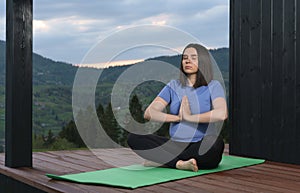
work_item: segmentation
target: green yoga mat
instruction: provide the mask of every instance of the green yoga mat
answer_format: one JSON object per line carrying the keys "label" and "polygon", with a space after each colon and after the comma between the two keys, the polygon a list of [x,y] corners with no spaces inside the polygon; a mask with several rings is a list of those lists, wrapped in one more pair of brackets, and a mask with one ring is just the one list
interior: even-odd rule
{"label": "green yoga mat", "polygon": [[214,169],[206,170],[200,170],[197,172],[187,171],[175,169],[170,168],[154,167],[150,169],[141,165],[133,165],[119,168],[115,168],[75,174],[63,175],[59,176],[51,174],[45,174],[50,178],[58,180],[63,180],[75,182],[79,183],[104,185],[127,188],[135,188],[171,181],[205,174],[218,172],[232,169],[259,164],[264,162],[264,160],[260,159],[245,158],[232,156],[226,156],[224,155],[220,164],[218,168]]}

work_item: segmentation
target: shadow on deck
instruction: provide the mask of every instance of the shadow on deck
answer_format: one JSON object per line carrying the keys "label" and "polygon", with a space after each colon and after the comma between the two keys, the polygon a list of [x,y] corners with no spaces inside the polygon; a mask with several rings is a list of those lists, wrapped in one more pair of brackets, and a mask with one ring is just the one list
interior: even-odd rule
{"label": "shadow on deck", "polygon": [[[232,193],[237,192],[277,192],[294,193],[299,192],[300,186],[300,166],[294,165],[271,162],[268,161],[263,164],[205,175],[144,187],[132,190],[105,186],[87,185],[61,181],[51,180],[44,175],[50,173],[59,175],[105,169],[122,165],[129,165],[135,163],[141,163],[142,159],[138,157],[130,150],[126,148],[119,148],[117,149],[101,149],[97,150],[97,157],[90,150],[59,151],[39,152],[33,153],[33,168],[24,167],[24,168],[13,169],[4,166],[5,155],[0,153],[0,174],[33,187],[38,190],[49,192],[68,192],[72,193],[77,192],[164,192],[172,193],[193,192],[219,192],[221,193],[228,192]],[[113,158],[114,162],[111,165],[100,159],[98,157]],[[228,155],[228,145],[224,153]],[[0,185],[0,192],[7,192],[2,189]]]}

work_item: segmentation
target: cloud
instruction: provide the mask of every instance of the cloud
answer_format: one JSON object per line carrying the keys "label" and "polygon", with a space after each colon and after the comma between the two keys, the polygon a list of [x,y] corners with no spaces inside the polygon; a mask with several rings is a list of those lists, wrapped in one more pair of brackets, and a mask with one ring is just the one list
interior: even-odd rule
{"label": "cloud", "polygon": [[6,2],[7,1],[3,0],[0,3],[0,39],[3,40],[5,39],[6,28],[5,23],[6,23],[5,18],[5,14],[6,14],[5,10],[6,6]]}
{"label": "cloud", "polygon": [[49,23],[48,25],[45,21],[39,20],[33,20],[33,33],[41,33],[46,32],[50,30],[50,28]]}
{"label": "cloud", "polygon": [[197,19],[208,22],[206,21],[214,20],[220,18],[220,16],[226,15],[228,13],[229,7],[228,5],[217,5],[202,12],[198,12],[195,16],[195,19]]}
{"label": "cloud", "polygon": [[144,61],[143,59],[136,59],[134,60],[123,60],[111,61],[100,63],[84,64],[75,64],[75,66],[87,67],[100,68],[106,68],[112,66],[121,66],[133,64]]}
{"label": "cloud", "polygon": [[[121,0],[117,1],[113,0],[91,1],[87,2],[83,0],[65,0],[55,3],[51,0],[44,0],[42,1],[34,0],[33,9],[33,15],[34,19],[33,24],[33,31],[34,35],[33,40],[34,51],[52,59],[70,62],[75,64],[80,62],[89,49],[94,46],[96,42],[104,39],[120,30],[135,26],[149,24],[164,26],[164,25],[171,26],[184,31],[195,37],[207,47],[221,47],[228,46],[229,30],[229,2],[222,0],[187,0],[183,1],[165,0],[144,1],[136,0]],[[5,20],[5,1],[0,1],[0,10],[3,9],[3,15],[0,15],[0,25],[4,26]],[[119,42],[114,42],[114,46],[121,46],[128,40],[119,40]],[[5,37],[5,29],[1,28],[0,33],[0,38]],[[149,50],[145,50],[145,56],[149,54]],[[144,32],[151,36],[151,31]],[[162,33],[161,37],[170,35]],[[176,47],[183,47],[180,45],[173,45]],[[132,36],[133,40],[139,38]]]}

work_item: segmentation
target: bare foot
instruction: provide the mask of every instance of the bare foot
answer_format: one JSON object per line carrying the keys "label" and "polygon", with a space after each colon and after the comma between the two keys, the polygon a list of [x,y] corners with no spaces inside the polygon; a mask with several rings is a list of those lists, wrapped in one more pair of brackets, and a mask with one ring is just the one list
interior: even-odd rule
{"label": "bare foot", "polygon": [[143,164],[145,167],[158,167],[163,165],[149,160],[145,160]]}
{"label": "bare foot", "polygon": [[190,170],[196,172],[198,171],[198,168],[196,160],[193,158],[190,159],[186,161],[179,160],[176,164],[176,168],[182,170]]}

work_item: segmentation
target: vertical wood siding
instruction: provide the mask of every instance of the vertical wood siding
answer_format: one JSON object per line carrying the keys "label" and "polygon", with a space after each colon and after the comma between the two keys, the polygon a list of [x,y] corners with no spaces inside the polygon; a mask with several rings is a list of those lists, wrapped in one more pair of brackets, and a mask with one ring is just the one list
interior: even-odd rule
{"label": "vertical wood siding", "polygon": [[299,36],[300,32],[300,2],[296,0],[230,0],[231,9],[230,18],[230,80],[231,84],[230,91],[231,126],[230,151],[231,154],[263,158],[275,161],[300,164],[300,123],[299,125],[300,113],[299,101],[300,97],[300,66],[300,52]]}

